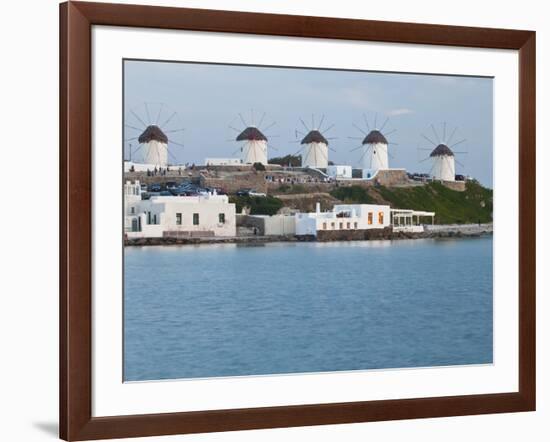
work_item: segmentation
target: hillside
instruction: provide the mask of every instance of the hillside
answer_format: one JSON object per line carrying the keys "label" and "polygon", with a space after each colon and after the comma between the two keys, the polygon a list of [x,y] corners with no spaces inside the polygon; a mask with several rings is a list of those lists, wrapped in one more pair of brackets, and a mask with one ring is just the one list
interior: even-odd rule
{"label": "hillside", "polygon": [[435,222],[439,224],[487,223],[492,222],[493,200],[492,190],[485,188],[475,181],[467,182],[465,191],[461,192],[449,189],[440,183],[431,183],[424,186],[406,187],[395,187],[389,188],[382,186],[370,188],[355,186],[334,189],[330,194],[338,199],[347,203],[371,203],[388,204],[393,208],[421,210],[436,212]]}

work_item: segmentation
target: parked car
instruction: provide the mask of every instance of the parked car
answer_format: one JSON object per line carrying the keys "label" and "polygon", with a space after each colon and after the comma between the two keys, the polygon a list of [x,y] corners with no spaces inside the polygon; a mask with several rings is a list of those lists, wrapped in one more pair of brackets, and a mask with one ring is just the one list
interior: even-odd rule
{"label": "parked car", "polygon": [[456,174],[455,177],[455,181],[465,181],[465,176],[461,174]]}
{"label": "parked car", "polygon": [[157,183],[149,185],[148,190],[150,192],[160,192],[162,191],[162,187],[160,184]]}
{"label": "parked car", "polygon": [[248,196],[253,197],[265,197],[267,196],[266,193],[258,192],[252,190],[248,192]]}
{"label": "parked car", "polygon": [[249,196],[249,195],[252,190],[253,189],[241,189],[236,192],[236,196],[242,197],[243,196]]}

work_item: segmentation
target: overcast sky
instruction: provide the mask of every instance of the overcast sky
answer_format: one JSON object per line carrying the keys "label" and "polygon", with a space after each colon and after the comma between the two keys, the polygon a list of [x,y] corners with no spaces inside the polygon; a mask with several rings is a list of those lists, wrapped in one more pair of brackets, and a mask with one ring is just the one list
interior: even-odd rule
{"label": "overcast sky", "polygon": [[[264,132],[269,140],[268,158],[297,152],[300,148],[295,136],[301,139],[306,131],[300,119],[311,129],[313,119],[317,127],[324,114],[321,130],[330,142],[329,160],[337,164],[349,164],[360,168],[361,150],[350,151],[360,145],[360,139],[368,131],[363,115],[372,129],[376,118],[378,129],[389,119],[382,131],[391,143],[390,148],[390,167],[403,167],[412,172],[430,172],[431,160],[423,161],[433,146],[422,135],[436,143],[443,139],[443,129],[446,122],[446,139],[458,127],[450,144],[467,140],[451,148],[457,153],[457,172],[475,177],[486,186],[492,187],[493,173],[493,80],[488,78],[423,75],[307,69],[136,61],[125,61],[125,154],[127,158],[130,144],[137,150],[139,130],[149,123],[158,123],[174,143],[169,146],[171,162],[204,164],[205,157],[237,157],[239,144],[233,140],[239,134],[228,126],[241,130],[245,127],[238,114],[249,124],[258,125],[264,113],[261,129],[276,123]],[[440,140],[435,139],[432,123]],[[138,150],[135,160],[142,154]]]}

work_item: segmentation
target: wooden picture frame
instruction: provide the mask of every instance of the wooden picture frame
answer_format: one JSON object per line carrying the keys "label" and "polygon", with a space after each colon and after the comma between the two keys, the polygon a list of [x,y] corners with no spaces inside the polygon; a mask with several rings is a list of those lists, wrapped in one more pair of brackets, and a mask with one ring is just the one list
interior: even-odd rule
{"label": "wooden picture frame", "polygon": [[[283,15],[96,3],[67,2],[60,5],[60,437],[66,440],[80,440],[161,435],[405,419],[527,411],[535,410],[535,234],[535,32],[509,30]],[[153,28],[352,40],[519,50],[519,210],[522,215],[519,220],[519,391],[508,393],[307,405],[124,416],[92,417],[92,233],[91,30],[93,25]]]}

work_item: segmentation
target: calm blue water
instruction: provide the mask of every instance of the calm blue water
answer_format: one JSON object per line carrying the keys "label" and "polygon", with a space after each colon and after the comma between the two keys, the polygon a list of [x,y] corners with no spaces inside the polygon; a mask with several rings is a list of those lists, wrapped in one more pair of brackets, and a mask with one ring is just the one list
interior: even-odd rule
{"label": "calm blue water", "polygon": [[230,244],[216,245],[125,248],[125,379],[129,381],[181,378],[227,376],[492,363],[492,241],[491,237],[474,239],[346,242],[332,243],[277,243],[259,247],[243,247]]}

